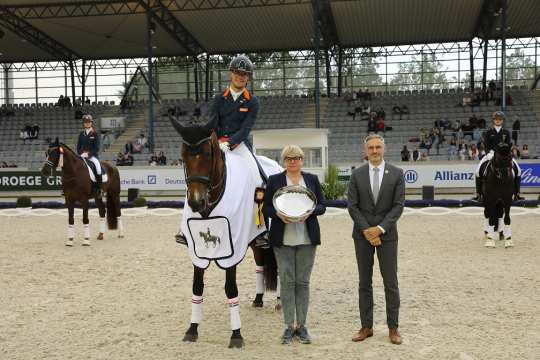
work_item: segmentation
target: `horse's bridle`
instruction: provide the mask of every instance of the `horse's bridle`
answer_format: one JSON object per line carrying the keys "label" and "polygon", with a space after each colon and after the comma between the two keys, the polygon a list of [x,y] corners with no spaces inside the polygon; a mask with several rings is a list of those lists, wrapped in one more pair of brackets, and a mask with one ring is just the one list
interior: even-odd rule
{"label": "horse's bridle", "polygon": [[[186,167],[184,163],[184,170],[185,180],[189,190],[190,183],[194,182],[198,182],[206,185],[207,189],[207,193],[209,194],[213,191],[219,186],[223,183],[226,176],[226,172],[225,170],[224,175],[216,184],[212,184],[212,181],[214,173],[214,147],[212,143],[212,135],[204,138],[195,143],[191,143],[182,139],[182,143],[188,148],[188,152],[192,155],[196,155],[201,153],[201,149],[202,145],[208,142],[210,143],[211,153],[211,163],[212,165],[208,176],[200,175],[188,175]],[[208,201],[208,207],[211,207],[219,201],[221,197],[221,193],[213,202]]]}

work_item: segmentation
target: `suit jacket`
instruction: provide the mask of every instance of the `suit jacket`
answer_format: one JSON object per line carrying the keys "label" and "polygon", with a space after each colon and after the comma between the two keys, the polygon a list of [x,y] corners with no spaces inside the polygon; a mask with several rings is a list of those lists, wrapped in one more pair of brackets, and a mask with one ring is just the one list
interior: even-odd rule
{"label": "suit jacket", "polygon": [[212,102],[210,108],[210,124],[216,131],[218,138],[223,137],[229,137],[229,142],[231,146],[245,142],[248,147],[251,148],[248,138],[251,130],[254,125],[259,109],[259,102],[258,98],[252,95],[245,89],[235,102],[228,88],[223,94],[215,97]]}
{"label": "suit jacket", "polygon": [[79,135],[77,146],[77,152],[80,156],[84,152],[88,152],[90,157],[98,157],[99,152],[100,148],[100,142],[99,135],[93,128],[87,136],[86,132],[83,130]]}
{"label": "suit jacket", "polygon": [[369,174],[369,165],[366,164],[358,168],[352,173],[348,189],[348,211],[354,223],[352,237],[356,240],[366,240],[363,234],[363,230],[373,226],[380,226],[386,231],[381,237],[381,241],[398,241],[398,236],[396,223],[402,213],[404,204],[405,194],[405,188],[403,174],[403,170],[386,162],[381,185],[378,196],[377,203],[373,197]]}
{"label": "suit jacket", "polygon": [[[271,218],[270,236],[269,241],[270,245],[274,247],[279,247],[283,245],[283,239],[285,224],[278,216],[272,202],[275,192],[281,188],[287,186],[286,171],[270,176],[265,190],[263,211],[266,218]],[[325,213],[326,209],[324,196],[317,176],[313,174],[302,172],[302,175],[307,188],[311,190],[315,195],[317,199],[317,204],[312,214],[305,220],[310,241],[314,245],[320,245],[320,229],[317,216]]]}

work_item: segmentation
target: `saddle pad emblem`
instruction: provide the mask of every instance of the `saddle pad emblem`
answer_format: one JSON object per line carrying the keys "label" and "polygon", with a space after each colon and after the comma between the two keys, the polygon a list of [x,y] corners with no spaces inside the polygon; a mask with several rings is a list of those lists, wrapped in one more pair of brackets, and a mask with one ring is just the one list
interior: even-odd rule
{"label": "saddle pad emblem", "polygon": [[229,220],[225,217],[221,216],[206,218],[190,218],[186,221],[191,237],[187,240],[193,242],[193,248],[196,256],[201,259],[214,260],[225,259],[233,256],[234,252]]}

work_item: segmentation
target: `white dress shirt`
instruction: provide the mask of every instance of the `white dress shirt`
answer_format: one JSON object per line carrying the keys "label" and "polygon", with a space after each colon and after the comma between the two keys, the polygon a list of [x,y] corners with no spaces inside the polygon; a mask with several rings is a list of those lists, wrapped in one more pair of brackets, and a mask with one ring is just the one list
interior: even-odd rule
{"label": "white dress shirt", "polygon": [[[384,175],[385,166],[385,162],[383,159],[382,162],[377,166],[376,166],[379,170],[379,194],[380,194],[382,182]],[[372,162],[368,162],[369,166],[369,170],[370,186],[372,190],[373,188],[374,170],[375,166],[370,163]],[[381,230],[383,234],[385,233],[385,229],[378,225],[379,229]]]}
{"label": "white dress shirt", "polygon": [[242,90],[238,92],[235,91],[231,88],[233,87],[229,87],[230,91],[232,97],[235,102],[241,94],[242,94],[244,90]]}

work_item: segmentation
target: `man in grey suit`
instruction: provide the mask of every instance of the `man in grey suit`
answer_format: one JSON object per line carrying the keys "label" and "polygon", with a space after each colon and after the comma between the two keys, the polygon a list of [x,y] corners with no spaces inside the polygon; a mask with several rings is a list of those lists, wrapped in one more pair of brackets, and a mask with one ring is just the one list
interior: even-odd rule
{"label": "man in grey suit", "polygon": [[373,335],[373,298],[372,279],[374,259],[374,254],[376,250],[384,285],[386,304],[387,321],[390,341],[394,344],[401,344],[402,340],[398,328],[399,309],[400,303],[397,273],[398,236],[396,223],[403,211],[405,192],[403,173],[401,169],[384,161],[385,139],[379,135],[375,134],[367,136],[364,142],[365,150],[369,163],[358,168],[352,173],[348,189],[348,211],[354,223],[352,236],[354,241],[359,277],[359,307],[361,323],[361,328],[352,340],[356,342],[365,340]]}

